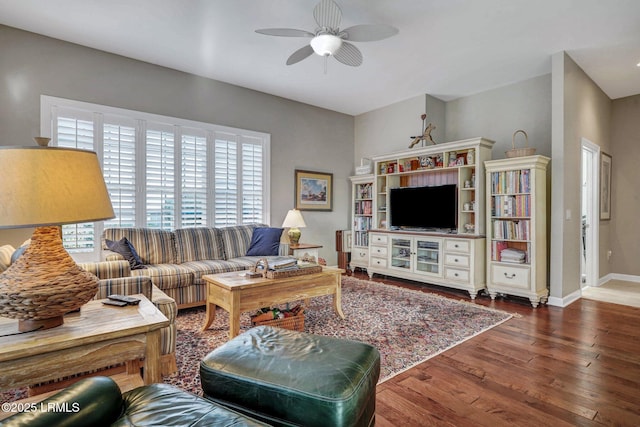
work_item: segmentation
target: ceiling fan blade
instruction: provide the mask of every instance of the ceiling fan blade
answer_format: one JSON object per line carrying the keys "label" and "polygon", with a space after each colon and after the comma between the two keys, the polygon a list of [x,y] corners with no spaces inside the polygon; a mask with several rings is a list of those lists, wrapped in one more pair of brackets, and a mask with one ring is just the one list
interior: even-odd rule
{"label": "ceiling fan blade", "polygon": [[307,45],[295,51],[288,59],[286,63],[286,65],[292,65],[301,61],[314,53],[313,48],[309,45]]}
{"label": "ceiling fan blade", "polygon": [[259,29],[254,31],[261,34],[273,36],[290,37],[314,37],[316,34],[303,30],[294,29],[288,28],[270,28],[266,29]]}
{"label": "ceiling fan blade", "polygon": [[313,14],[317,24],[321,28],[331,29],[337,31],[340,25],[342,13],[340,7],[332,0],[322,0],[314,8]]}
{"label": "ceiling fan blade", "polygon": [[358,48],[354,45],[347,42],[343,42],[341,48],[333,55],[335,59],[342,63],[346,65],[353,66],[359,66],[362,64],[363,60],[362,54]]}
{"label": "ceiling fan blade", "polygon": [[398,29],[389,25],[367,24],[357,25],[342,30],[339,35],[345,40],[357,42],[365,42],[381,40],[392,36],[398,33]]}

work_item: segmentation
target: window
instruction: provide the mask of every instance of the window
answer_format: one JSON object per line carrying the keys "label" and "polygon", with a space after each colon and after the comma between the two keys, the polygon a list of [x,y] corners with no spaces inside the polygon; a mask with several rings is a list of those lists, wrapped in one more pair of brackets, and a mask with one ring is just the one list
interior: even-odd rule
{"label": "window", "polygon": [[105,180],[117,218],[103,222],[63,226],[64,245],[77,261],[96,259],[99,253],[99,237],[104,227],[145,227],[171,230],[176,228],[206,226],[222,226],[260,222],[269,224],[269,134],[115,108],[46,96],[41,96],[41,135],[51,135],[53,145],[96,151],[101,162]]}

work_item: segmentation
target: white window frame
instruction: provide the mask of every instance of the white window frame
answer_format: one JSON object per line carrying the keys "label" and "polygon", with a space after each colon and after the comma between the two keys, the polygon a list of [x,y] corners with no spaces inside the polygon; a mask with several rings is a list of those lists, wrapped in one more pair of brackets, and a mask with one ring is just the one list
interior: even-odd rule
{"label": "white window frame", "polygon": [[[52,138],[52,146],[57,146],[57,123],[53,121],[61,110],[70,109],[79,111],[86,115],[92,115],[94,122],[94,146],[101,164],[103,160],[102,146],[104,117],[120,117],[128,122],[136,124],[136,227],[144,227],[146,222],[146,199],[145,176],[146,166],[145,157],[147,128],[155,129],[159,126],[173,128],[176,145],[176,168],[181,164],[181,151],[182,129],[189,129],[185,133],[189,134],[191,130],[196,130],[207,136],[207,160],[209,165],[213,165],[213,149],[216,134],[225,134],[234,135],[239,145],[246,140],[256,141],[262,146],[263,152],[262,176],[264,195],[262,207],[263,222],[270,224],[270,134],[266,133],[177,118],[56,97],[41,94],[41,106],[40,135]],[[213,183],[211,177],[214,171],[208,166],[207,213],[208,226],[214,226],[215,214]],[[98,260],[101,255],[101,248],[93,248],[92,251],[72,253],[73,257],[78,261]],[[176,169],[175,200],[182,202],[180,172]],[[103,231],[103,221],[95,223],[96,240]],[[238,223],[242,222],[242,209],[239,205],[238,214]],[[175,221],[181,221],[181,212],[176,212]],[[238,203],[241,204],[241,190],[238,195]],[[180,222],[176,224],[177,228],[181,226]],[[242,151],[240,145],[237,150]]]}

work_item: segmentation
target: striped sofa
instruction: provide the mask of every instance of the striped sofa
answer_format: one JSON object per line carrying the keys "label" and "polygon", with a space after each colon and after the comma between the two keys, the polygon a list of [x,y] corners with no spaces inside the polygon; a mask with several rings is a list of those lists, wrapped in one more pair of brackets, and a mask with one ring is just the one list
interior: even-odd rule
{"label": "striped sofa", "polygon": [[[206,301],[206,287],[202,275],[244,270],[253,266],[262,257],[245,256],[250,246],[253,230],[257,227],[269,227],[263,224],[252,224],[217,228],[211,227],[184,228],[171,231],[145,228],[109,228],[104,230],[102,237],[103,256],[107,260],[123,260],[122,256],[108,250],[105,239],[116,241],[126,237],[133,246],[145,268],[132,270],[132,275],[150,277],[154,285],[175,300],[179,309],[196,306],[204,305]],[[279,255],[288,255],[289,248],[287,244],[280,243]]]}

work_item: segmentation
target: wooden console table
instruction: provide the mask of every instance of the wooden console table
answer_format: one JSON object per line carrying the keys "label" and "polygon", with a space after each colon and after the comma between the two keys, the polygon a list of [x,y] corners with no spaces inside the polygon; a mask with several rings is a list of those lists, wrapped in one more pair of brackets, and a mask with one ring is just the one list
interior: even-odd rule
{"label": "wooden console table", "polygon": [[[138,306],[115,307],[103,305],[101,300],[93,300],[81,307],[80,312],[66,314],[63,325],[50,329],[25,333],[18,333],[18,320],[0,318],[0,334],[2,341],[0,348],[0,391],[58,379],[67,376],[126,362],[144,359],[144,383],[162,382],[160,362],[160,328],[168,326],[169,321],[151,302],[142,295],[135,295],[142,300]],[[139,367],[138,363],[127,363],[127,369],[131,371]]]}
{"label": "wooden console table", "polygon": [[277,279],[261,278],[249,278],[244,276],[244,272],[234,272],[206,275],[202,276],[207,285],[206,319],[202,330],[206,330],[215,319],[215,311],[218,306],[229,312],[229,337],[233,338],[239,334],[240,326],[240,313],[247,311],[298,300],[308,301],[311,297],[326,295],[333,295],[334,309],[341,318],[345,317],[341,307],[341,276],[344,270],[324,266],[322,272]]}

